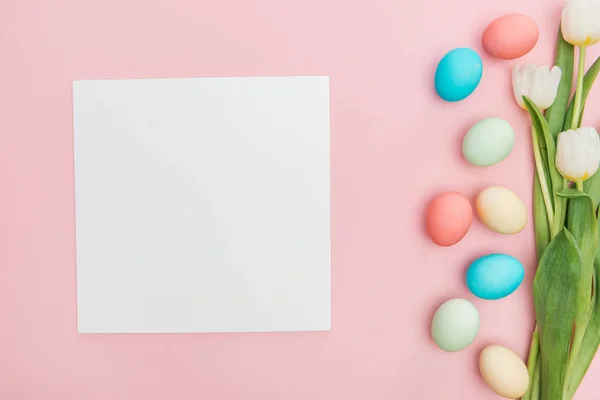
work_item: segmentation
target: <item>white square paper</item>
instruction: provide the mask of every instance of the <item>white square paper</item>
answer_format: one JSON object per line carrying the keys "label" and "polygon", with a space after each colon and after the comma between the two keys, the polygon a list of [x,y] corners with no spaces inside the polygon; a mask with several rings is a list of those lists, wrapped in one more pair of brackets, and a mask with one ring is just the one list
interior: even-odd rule
{"label": "white square paper", "polygon": [[73,82],[74,112],[78,317],[78,333],[158,333],[330,330],[330,196],[329,149],[329,81],[327,77],[255,77],[251,78],[204,78],[77,81]]}

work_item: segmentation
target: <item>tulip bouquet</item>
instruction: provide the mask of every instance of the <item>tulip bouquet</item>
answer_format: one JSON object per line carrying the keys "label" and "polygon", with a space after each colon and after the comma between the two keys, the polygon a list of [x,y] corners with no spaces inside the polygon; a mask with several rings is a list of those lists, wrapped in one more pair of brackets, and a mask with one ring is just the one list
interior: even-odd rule
{"label": "tulip bouquet", "polygon": [[[568,0],[563,10],[556,48],[555,66],[551,68],[531,65],[513,68],[513,90],[517,103],[529,112],[532,122],[532,144],[535,163],[534,194],[534,219],[538,266],[533,285],[535,312],[537,324],[532,336],[530,352],[527,365],[530,379],[530,388],[522,400],[571,400],[600,345],[600,296],[597,289],[600,279],[600,252],[598,242],[598,206],[600,202],[600,174],[595,174],[600,163],[600,139],[594,127],[581,126],[587,95],[600,69],[600,58],[585,72],[586,49],[600,40],[600,0]],[[576,51],[578,55],[575,91],[571,97]]]}

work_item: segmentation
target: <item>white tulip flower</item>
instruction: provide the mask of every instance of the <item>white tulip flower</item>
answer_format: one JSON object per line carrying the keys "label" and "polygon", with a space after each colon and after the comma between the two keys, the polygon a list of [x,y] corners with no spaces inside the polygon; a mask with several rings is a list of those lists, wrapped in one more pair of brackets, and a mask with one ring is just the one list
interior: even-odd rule
{"label": "white tulip flower", "polygon": [[540,109],[544,110],[550,107],[555,100],[562,73],[560,68],[555,66],[550,69],[546,66],[537,67],[536,65],[530,64],[525,66],[515,66],[512,73],[513,93],[516,101],[523,109],[525,106],[523,96],[526,96],[534,102]]}
{"label": "white tulip flower", "polygon": [[584,127],[573,130],[569,130],[561,133],[558,136],[556,159],[556,166],[562,176],[569,180],[576,182],[581,182],[589,178],[597,171],[600,164],[600,138],[595,128],[591,127]]}
{"label": "white tulip flower", "polygon": [[600,41],[600,0],[567,0],[566,4],[562,11],[561,22],[561,28],[564,39],[568,42],[576,46],[587,46]]}

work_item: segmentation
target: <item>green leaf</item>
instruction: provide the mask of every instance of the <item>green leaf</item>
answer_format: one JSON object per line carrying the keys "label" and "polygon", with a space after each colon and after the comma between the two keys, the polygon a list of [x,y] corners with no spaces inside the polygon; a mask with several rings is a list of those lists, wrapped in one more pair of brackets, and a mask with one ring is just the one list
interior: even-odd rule
{"label": "green leaf", "polygon": [[546,155],[545,160],[548,160],[548,167],[553,188],[555,193],[562,190],[562,177],[558,171],[553,161],[556,157],[556,145],[554,139],[551,134],[549,126],[541,111],[527,96],[523,96],[524,101],[532,120],[533,127],[536,131],[540,142],[541,151]]}
{"label": "green leaf", "polygon": [[[592,199],[587,194],[572,189],[568,189],[570,193],[571,191],[579,192],[579,195],[571,194],[567,216],[567,227],[572,234],[581,252],[585,269],[587,263],[589,268],[587,272],[590,276],[589,287],[591,290],[591,276],[593,272],[593,264],[598,248],[598,224]],[[590,297],[589,295],[587,299],[589,303]]]}
{"label": "green leaf", "polygon": [[[580,127],[582,122],[584,107],[585,109],[585,104],[590,91],[597,76],[600,71],[600,57],[596,59],[596,60],[588,70],[585,75],[583,79],[583,87],[582,94],[581,111],[578,122],[577,126]],[[574,99],[572,99],[569,105],[567,113],[563,123],[562,130],[566,130],[570,129],[571,124],[571,120],[573,116],[574,108]]]}
{"label": "green leaf", "polygon": [[600,344],[600,296],[598,296],[598,288],[600,273],[600,237],[598,237],[597,249],[594,262],[593,285],[594,289],[592,295],[591,304],[590,319],[576,361],[570,374],[568,385],[567,398],[572,398],[586,373],[595,355]]}
{"label": "green leaf", "polygon": [[545,249],[550,241],[550,230],[546,210],[545,204],[544,202],[538,174],[535,172],[534,182],[533,205],[533,213],[535,233],[536,248],[537,260],[539,261]]}
{"label": "green leaf", "polygon": [[[572,234],[577,244],[582,256],[582,267],[580,277],[577,311],[576,330],[574,344],[572,348],[578,351],[585,332],[585,328],[589,320],[589,315],[591,308],[591,298],[594,266],[598,245],[598,225],[595,213],[592,199],[585,193],[572,189],[568,189],[569,192],[579,192],[579,196],[574,193],[570,194],[577,197],[570,198],[567,216],[567,227]],[[577,339],[579,341],[578,346],[575,345]]]}
{"label": "green leaf", "polygon": [[561,79],[556,98],[553,104],[546,112],[546,117],[548,121],[551,134],[555,139],[561,131],[565,122],[565,116],[567,107],[571,94],[573,80],[574,60],[574,46],[565,41],[562,35],[561,27],[558,28],[558,36],[554,64],[560,68],[562,72]]}
{"label": "green leaf", "polygon": [[594,207],[597,208],[600,203],[600,172],[598,172],[584,182],[584,191],[589,194],[590,198],[594,201]]}
{"label": "green leaf", "polygon": [[590,196],[586,193],[576,189],[570,188],[566,188],[561,191],[561,192],[557,193],[557,196],[564,198],[579,198],[584,197],[589,199],[592,200]]}
{"label": "green leaf", "polygon": [[[575,364],[574,365],[568,384],[567,397],[565,398],[571,399],[575,393],[587,371],[595,355],[600,344],[600,296],[597,295],[597,290],[593,292],[592,304],[593,304],[589,323]],[[595,260],[594,265],[594,287],[598,289],[598,278],[600,275],[600,260]]]}
{"label": "green leaf", "polygon": [[[578,126],[580,126],[586,101],[589,93],[597,76],[600,71],[600,56],[588,70],[584,77],[583,83],[582,100],[582,110]],[[594,207],[597,208],[600,203],[600,174],[596,173],[589,179],[584,182],[584,189],[591,197],[594,203]],[[569,107],[569,111],[567,115],[568,120],[565,120],[565,130],[571,126],[566,123],[571,119],[570,115],[572,116],[574,105],[572,101]]]}
{"label": "green leaf", "polygon": [[540,339],[540,346],[541,400],[562,400],[573,323],[576,315],[577,298],[582,262],[582,257],[574,238],[564,227],[550,243],[542,255],[534,281],[534,296],[536,316],[539,325]]}
{"label": "green leaf", "polygon": [[549,185],[550,194],[554,194],[551,200],[554,207],[554,228],[554,232],[558,232],[562,225],[564,218],[564,213],[566,205],[566,201],[556,196],[556,193],[562,191],[564,184],[564,179],[557,170],[554,160],[556,159],[556,144],[550,130],[548,123],[542,114],[541,110],[527,97],[523,96],[524,102],[531,117],[533,128],[537,134],[540,144],[542,155],[545,153],[551,186]]}
{"label": "green leaf", "polygon": [[[543,135],[543,132],[535,130],[537,129],[533,125],[532,129],[533,137],[536,137],[540,146],[540,153],[542,161],[542,165],[547,179],[550,179],[549,167],[548,156],[548,150],[546,144],[546,139]],[[551,182],[548,182],[549,187],[551,187]]]}

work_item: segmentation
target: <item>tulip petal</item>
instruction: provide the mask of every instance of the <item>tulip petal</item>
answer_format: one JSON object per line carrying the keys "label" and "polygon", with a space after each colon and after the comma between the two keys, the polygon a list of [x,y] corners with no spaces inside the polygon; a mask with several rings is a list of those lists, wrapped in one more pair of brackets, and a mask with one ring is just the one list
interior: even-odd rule
{"label": "tulip petal", "polygon": [[562,71],[558,66],[554,66],[550,71],[548,80],[545,84],[546,89],[549,103],[548,108],[555,102],[557,96],[560,83],[562,75]]}
{"label": "tulip petal", "polygon": [[562,76],[562,72],[560,68],[558,66],[554,66],[550,71],[550,84],[554,87],[558,88]]}
{"label": "tulip petal", "polygon": [[522,84],[522,77],[521,68],[518,64],[513,67],[512,76],[513,94],[517,103],[518,103],[520,107],[525,108],[525,104],[523,99]]}
{"label": "tulip petal", "polygon": [[525,95],[529,94],[531,90],[531,88],[533,81],[533,75],[536,69],[536,65],[530,64],[525,66],[522,70],[522,93]]}
{"label": "tulip petal", "polygon": [[530,91],[530,98],[539,108],[543,110],[548,108],[552,103],[552,99],[549,98],[547,85],[550,80],[550,72],[548,66],[543,66],[536,69],[533,75],[532,79],[532,83]]}

